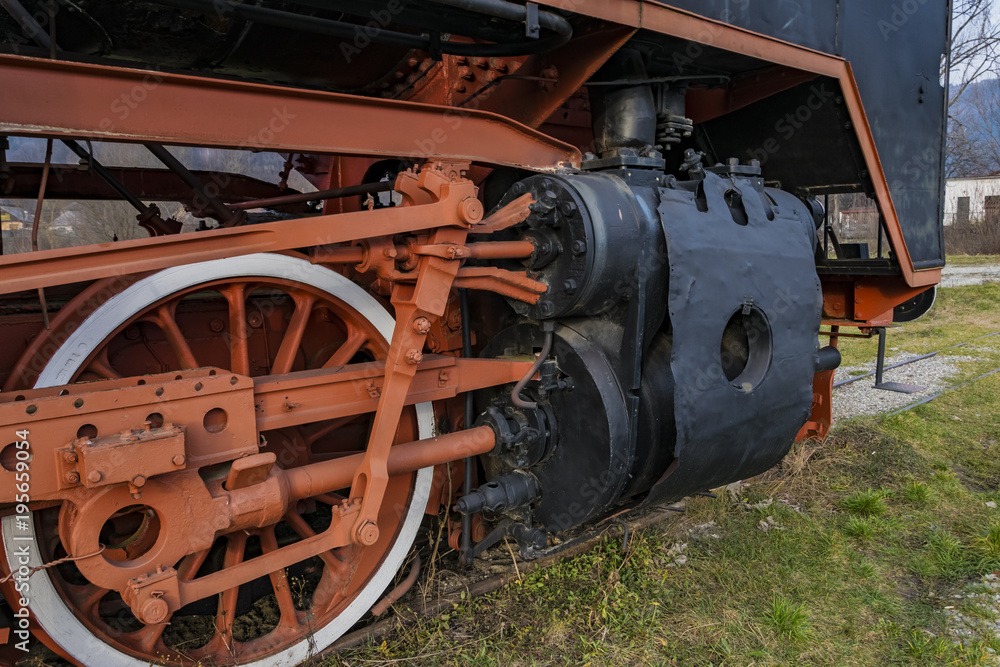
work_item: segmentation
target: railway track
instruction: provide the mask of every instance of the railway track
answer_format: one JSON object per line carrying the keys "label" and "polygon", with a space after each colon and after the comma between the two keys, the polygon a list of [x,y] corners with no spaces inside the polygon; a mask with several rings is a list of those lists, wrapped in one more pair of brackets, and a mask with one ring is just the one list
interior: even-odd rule
{"label": "railway track", "polygon": [[[1000,373],[1000,367],[972,379],[953,386],[943,388],[929,395],[907,404],[881,413],[881,418],[898,414],[909,411],[917,407],[928,403],[951,391],[967,386],[987,377]],[[948,351],[962,348],[978,341],[1000,336],[1000,330],[986,335],[976,337],[967,341],[942,348],[926,354],[920,355],[886,366],[883,371],[892,370],[926,361]],[[864,374],[848,378],[834,383],[834,390],[877,375],[874,370]]]}

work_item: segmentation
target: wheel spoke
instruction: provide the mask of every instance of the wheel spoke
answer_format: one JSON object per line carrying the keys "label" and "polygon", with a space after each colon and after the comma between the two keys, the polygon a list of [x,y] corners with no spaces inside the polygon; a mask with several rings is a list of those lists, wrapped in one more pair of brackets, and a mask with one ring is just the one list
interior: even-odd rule
{"label": "wheel spoke", "polygon": [[[217,634],[216,639],[221,640],[229,652],[233,653],[233,626],[237,609],[239,586],[225,590],[220,595],[215,625]],[[238,532],[227,536],[226,552],[223,561],[223,568],[233,568],[244,560],[247,535],[243,532]]]}
{"label": "wheel spoke", "polygon": [[323,368],[331,368],[346,365],[362,348],[369,339],[367,334],[359,328],[353,327],[349,327],[349,333],[347,338],[344,342],[323,366]]}
{"label": "wheel spoke", "polygon": [[174,309],[165,304],[156,310],[156,321],[171,347],[180,365],[182,370],[194,369],[200,367],[175,318]]}
{"label": "wheel spoke", "polygon": [[[291,628],[299,625],[298,616],[288,581],[286,572],[283,568],[269,574],[271,585],[277,601],[280,613],[280,625]],[[266,554],[277,550],[278,546],[273,526],[260,532],[262,551]]]}
{"label": "wheel spoke", "polygon": [[[303,539],[307,539],[316,535],[315,531],[295,512],[289,512],[284,518],[298,535]],[[342,561],[331,551],[326,551],[319,554],[319,556],[323,561],[327,567],[343,575],[348,574],[350,567]]]}
{"label": "wheel spoke", "polygon": [[293,300],[295,304],[295,309],[283,337],[271,369],[271,374],[283,374],[291,371],[304,334],[309,322],[312,311],[317,299],[313,294],[295,292],[291,294]]}
{"label": "wheel spoke", "polygon": [[242,283],[236,283],[222,290],[221,293],[227,301],[229,306],[229,342],[232,372],[241,375],[250,375],[249,332],[246,308],[246,285]]}
{"label": "wheel spoke", "polygon": [[124,377],[112,368],[108,359],[108,354],[107,349],[103,349],[90,363],[86,370],[99,376],[104,379],[120,379]]}

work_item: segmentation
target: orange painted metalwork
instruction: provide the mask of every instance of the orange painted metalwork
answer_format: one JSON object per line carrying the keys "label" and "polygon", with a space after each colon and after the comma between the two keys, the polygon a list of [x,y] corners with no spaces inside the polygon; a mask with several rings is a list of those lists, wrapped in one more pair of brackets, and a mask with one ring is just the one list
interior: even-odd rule
{"label": "orange painted metalwork", "polygon": [[868,277],[842,278],[824,278],[823,283],[824,296],[823,317],[827,320],[836,321],[840,324],[851,324],[871,326],[883,326],[892,322],[893,309],[897,304],[904,303],[930,288],[922,286],[913,287],[905,283],[900,276],[883,276],[878,278]]}
{"label": "orange painted metalwork", "polygon": [[[424,160],[444,158],[546,171],[580,164],[579,150],[498,114],[469,110],[458,112],[447,107],[182,75],[0,54],[0,69],[5,93],[0,104],[0,134],[90,138],[99,140],[149,142],[285,152],[400,157]],[[143,110],[121,118],[108,106],[126,89],[144,90]]]}
{"label": "orange painted metalwork", "polygon": [[[138,475],[146,478],[238,459],[258,452],[257,433],[374,412],[385,383],[383,361],[334,368],[249,378],[215,369],[201,369],[141,378],[127,378],[0,394],[0,423],[14,430],[31,430],[34,455],[32,501],[79,497],[77,492],[133,480]],[[448,399],[468,391],[516,382],[532,364],[528,361],[460,359],[449,356],[429,356],[418,366],[403,405]],[[14,472],[0,467],[0,503],[15,502]],[[147,455],[157,449],[161,456]]]}

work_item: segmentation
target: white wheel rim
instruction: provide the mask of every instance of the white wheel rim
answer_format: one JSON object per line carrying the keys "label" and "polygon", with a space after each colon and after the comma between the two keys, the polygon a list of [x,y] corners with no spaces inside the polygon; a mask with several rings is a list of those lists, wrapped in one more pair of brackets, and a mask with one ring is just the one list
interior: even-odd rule
{"label": "white wheel rim", "polygon": [[[370,294],[344,276],[301,259],[285,255],[255,254],[175,267],[154,274],[135,283],[97,308],[66,340],[39,375],[35,388],[68,384],[92,351],[133,315],[179,291],[217,280],[260,277],[290,280],[310,285],[335,297],[367,319],[387,342],[391,341],[395,320]],[[346,633],[375,603],[388,586],[401,566],[417,534],[430,493],[433,469],[429,467],[418,471],[410,504],[396,540],[379,567],[345,610],[310,636],[275,654],[243,665],[257,667],[292,667],[305,661]],[[118,650],[100,640],[76,616],[56,590],[51,580],[43,571],[30,578],[30,609],[42,630],[76,660],[85,665],[105,665],[109,667],[138,667],[151,664]],[[415,405],[419,438],[430,438],[433,433],[433,411],[430,402]],[[6,516],[1,523],[4,544],[14,544],[16,516]],[[29,547],[32,568],[41,565],[39,544],[33,534]],[[9,548],[6,557],[12,571],[20,567]]]}

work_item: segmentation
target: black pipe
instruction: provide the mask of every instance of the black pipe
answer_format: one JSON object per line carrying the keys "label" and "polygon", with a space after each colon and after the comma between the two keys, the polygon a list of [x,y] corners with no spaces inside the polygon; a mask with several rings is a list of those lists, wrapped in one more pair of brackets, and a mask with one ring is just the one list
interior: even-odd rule
{"label": "black pipe", "polygon": [[240,209],[267,208],[317,201],[321,201],[358,195],[373,194],[394,190],[395,183],[391,181],[373,183],[363,183],[359,185],[281,196],[271,198],[231,204],[231,208]]}
{"label": "black pipe", "polygon": [[18,0],[0,0],[0,4],[15,20],[20,25],[26,36],[32,39],[40,46],[51,51],[53,44],[49,36],[42,27]]}
{"label": "black pipe", "polygon": [[[477,57],[508,57],[540,53],[565,44],[572,36],[572,29],[568,22],[553,14],[554,20],[546,19],[545,23],[560,27],[560,31],[546,38],[506,44],[485,44],[442,41],[433,34],[431,38],[383,29],[371,34],[365,31],[365,37],[371,41],[444,54]],[[236,17],[266,25],[341,38],[347,40],[354,39],[357,34],[358,25],[241,3],[230,0],[149,0],[154,3],[188,10],[205,12],[213,15],[230,13]]]}
{"label": "black pipe", "polygon": [[146,229],[150,236],[167,235],[181,232],[182,224],[178,221],[173,219],[165,220],[161,217],[158,207],[146,204],[136,197],[99,162],[74,140],[62,139],[63,143],[78,156],[88,164],[89,168],[103,180],[134,208],[139,212],[138,218],[140,226]]}
{"label": "black pipe", "polygon": [[149,209],[147,205],[136,197],[99,162],[89,153],[74,140],[63,139],[63,142],[67,147],[88,164],[89,168],[110,186],[124,199],[138,211],[143,214],[147,213]]}
{"label": "black pipe", "polygon": [[[217,197],[212,195],[207,191],[204,183],[194,174],[190,171],[171,153],[162,145],[154,143],[145,143],[145,147],[172,172],[182,179],[212,210],[216,219],[226,227],[237,226],[246,220],[246,214],[241,211],[234,211],[229,208]],[[202,202],[194,202],[198,205]]]}
{"label": "black pipe", "polygon": [[[468,292],[464,288],[459,290],[461,317],[463,358],[471,358],[472,351]],[[472,544],[472,513],[465,513],[461,517],[462,527],[459,560],[461,564],[467,566],[471,564]],[[473,467],[476,463],[475,457],[469,456],[464,459],[464,470],[463,493],[467,495],[472,492],[473,478]],[[472,421],[474,406],[472,391],[465,394],[465,421],[464,426],[467,430],[472,427]]]}

